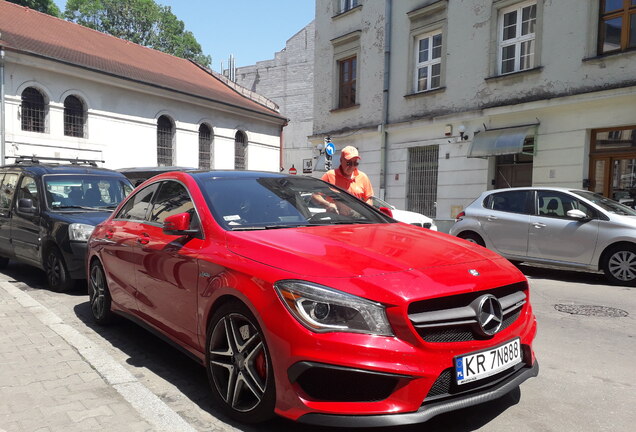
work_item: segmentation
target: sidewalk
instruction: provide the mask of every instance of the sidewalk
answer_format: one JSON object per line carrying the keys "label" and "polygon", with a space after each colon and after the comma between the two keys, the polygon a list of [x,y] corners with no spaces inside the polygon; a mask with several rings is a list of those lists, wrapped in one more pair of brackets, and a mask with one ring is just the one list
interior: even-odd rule
{"label": "sidewalk", "polygon": [[15,287],[4,275],[0,274],[0,432],[65,431],[65,432],[114,430],[119,431],[153,431],[157,430],[186,431],[193,430],[187,423],[102,350],[26,293]]}

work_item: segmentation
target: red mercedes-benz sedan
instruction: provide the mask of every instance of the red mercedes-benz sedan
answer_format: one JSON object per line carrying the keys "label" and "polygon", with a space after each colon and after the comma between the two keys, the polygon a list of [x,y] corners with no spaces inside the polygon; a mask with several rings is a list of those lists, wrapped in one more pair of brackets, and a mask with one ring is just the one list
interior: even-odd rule
{"label": "red mercedes-benz sedan", "polygon": [[[383,426],[421,422],[438,414],[499,398],[539,372],[532,345],[536,330],[526,278],[504,258],[477,245],[450,236],[401,223],[330,184],[313,178],[256,172],[189,172],[165,173],[143,182],[92,235],[89,241],[88,271],[90,304],[96,322],[106,324],[116,313],[136,320],[184,350],[206,368],[214,398],[228,415],[243,422],[262,422],[275,414],[305,423],[353,427]],[[328,212],[317,202],[335,202]]]}

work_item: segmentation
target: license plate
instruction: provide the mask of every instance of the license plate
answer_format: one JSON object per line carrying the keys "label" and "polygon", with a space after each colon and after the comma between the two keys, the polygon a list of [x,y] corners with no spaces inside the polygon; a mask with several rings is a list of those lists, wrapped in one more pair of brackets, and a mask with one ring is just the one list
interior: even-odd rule
{"label": "license plate", "polygon": [[455,358],[456,380],[458,385],[464,384],[488,377],[494,375],[515,365],[522,361],[522,353],[519,338],[513,340],[491,349],[469,354]]}

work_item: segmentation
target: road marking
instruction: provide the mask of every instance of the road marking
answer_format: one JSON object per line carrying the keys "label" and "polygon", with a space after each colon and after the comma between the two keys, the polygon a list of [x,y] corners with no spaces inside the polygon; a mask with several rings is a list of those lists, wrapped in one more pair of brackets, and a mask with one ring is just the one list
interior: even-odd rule
{"label": "road marking", "polygon": [[196,431],[184,419],[141,383],[126,369],[102,349],[85,336],[69,325],[64,323],[61,318],[33,298],[27,293],[17,288],[5,279],[1,277],[0,286],[22,306],[29,311],[41,322],[60,336],[79,353],[82,358],[93,367],[106,383],[112,386],[141,416],[145,420],[158,430],[165,431],[181,431],[185,432]]}

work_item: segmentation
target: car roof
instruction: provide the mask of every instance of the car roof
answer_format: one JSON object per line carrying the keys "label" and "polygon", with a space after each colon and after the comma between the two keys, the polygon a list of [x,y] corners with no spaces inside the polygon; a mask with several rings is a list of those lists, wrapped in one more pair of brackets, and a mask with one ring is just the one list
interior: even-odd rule
{"label": "car roof", "polygon": [[13,169],[21,171],[27,171],[36,175],[55,174],[101,174],[119,177],[126,177],[122,174],[110,169],[90,166],[70,164],[41,164],[37,163],[33,164],[25,163],[19,163],[17,164],[11,164],[0,167],[4,169]]}
{"label": "car roof", "polygon": [[534,186],[532,187],[520,187],[504,188],[489,190],[482,193],[482,195],[485,195],[493,193],[509,191],[536,190],[558,191],[565,192],[589,192],[591,191],[575,188],[560,187],[540,186]]}

